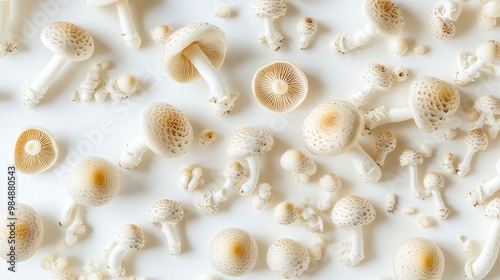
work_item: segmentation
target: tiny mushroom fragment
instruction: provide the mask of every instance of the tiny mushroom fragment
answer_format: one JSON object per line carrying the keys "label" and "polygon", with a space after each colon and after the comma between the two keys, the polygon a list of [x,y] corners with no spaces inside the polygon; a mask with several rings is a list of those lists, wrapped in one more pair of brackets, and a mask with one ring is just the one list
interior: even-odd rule
{"label": "tiny mushroom fragment", "polygon": [[101,61],[101,62],[93,64],[89,70],[84,81],[80,85],[79,90],[75,90],[72,95],[72,100],[75,101],[81,100],[82,101],[87,102],[93,99],[95,93],[100,83],[101,77],[102,72],[109,67],[109,61]]}
{"label": "tiny mushroom fragment", "polygon": [[209,144],[213,143],[216,139],[216,134],[213,130],[209,129],[206,129],[202,131],[199,138],[199,143],[203,146],[209,145]]}
{"label": "tiny mushroom fragment", "polygon": [[434,199],[436,206],[436,210],[438,217],[442,220],[446,219],[448,215],[449,211],[444,204],[439,189],[444,187],[444,177],[440,174],[436,172],[430,172],[425,175],[423,183],[424,188],[425,192],[425,196],[432,195]]}
{"label": "tiny mushroom fragment", "polygon": [[433,226],[434,225],[434,221],[433,220],[430,216],[426,215],[420,215],[417,220],[419,224],[422,228],[428,228]]}
{"label": "tiny mushroom fragment", "polygon": [[329,173],[322,176],[319,181],[319,186],[323,193],[322,197],[319,201],[317,206],[320,211],[325,211],[332,207],[334,203],[334,199],[336,194],[342,187],[342,183],[340,179],[335,173]]}
{"label": "tiny mushroom fragment", "polygon": [[402,56],[406,54],[408,50],[408,46],[407,41],[401,38],[394,38],[396,39],[392,39],[389,43],[389,47],[391,51],[392,54],[398,56]]}
{"label": "tiny mushroom fragment", "polygon": [[257,191],[254,195],[252,200],[252,204],[255,209],[259,210],[263,209],[269,205],[273,198],[272,191],[272,187],[270,184],[266,183],[262,183],[257,186]]}
{"label": "tiny mushroom fragment", "polygon": [[490,94],[482,95],[475,101],[473,108],[467,113],[467,119],[474,122],[472,129],[483,128],[486,124],[488,127],[488,131],[491,138],[495,139],[498,134],[500,130],[500,98]]}
{"label": "tiny mushroom fragment", "polygon": [[116,233],[116,238],[107,246],[103,252],[104,258],[107,264],[108,271],[112,277],[121,277],[125,275],[125,270],[122,266],[122,258],[125,252],[132,252],[141,250],[145,244],[145,236],[142,230],[137,225],[133,224],[125,224],[120,227]]}
{"label": "tiny mushroom fragment", "polygon": [[180,182],[181,186],[185,191],[190,192],[194,191],[197,187],[199,185],[204,185],[204,180],[200,177],[204,174],[201,167],[196,167],[192,168],[190,167],[186,167],[188,168],[184,168],[179,172],[180,176]]}
{"label": "tiny mushroom fragment", "polygon": [[496,76],[500,76],[500,43],[494,40],[490,40],[481,44],[477,49],[475,54],[473,55],[465,53],[460,53],[458,61],[459,65],[459,68],[456,74],[455,83],[462,86],[474,81],[474,80],[480,76],[480,72],[483,71],[489,74],[492,74]]}
{"label": "tiny mushroom fragment", "polygon": [[231,9],[228,5],[218,2],[215,5],[215,15],[217,18],[224,19],[230,18],[232,14]]}
{"label": "tiny mushroom fragment", "polygon": [[384,165],[387,154],[395,150],[397,144],[397,140],[393,134],[391,132],[387,131],[388,132],[381,133],[376,137],[375,142],[375,146],[377,153],[377,155],[375,161],[381,168]]}
{"label": "tiny mushroom fragment", "polygon": [[285,279],[290,279],[300,277],[304,271],[308,268],[311,260],[308,248],[297,241],[287,238],[281,238],[272,243],[267,252],[266,261],[268,266],[272,272],[279,275]]}
{"label": "tiny mushroom fragment", "polygon": [[26,83],[22,91],[24,105],[28,107],[33,107],[37,105],[43,97],[51,84],[64,65],[68,60],[73,61],[84,61],[91,57],[94,51],[94,41],[91,35],[83,28],[70,22],[58,21],[48,25],[42,30],[41,37],[42,44],[54,54],[48,65],[44,68],[42,72],[32,80]]}
{"label": "tiny mushroom fragment", "polygon": [[481,9],[478,21],[479,26],[486,29],[491,29],[496,26],[497,22],[497,18],[499,18],[500,16],[500,1],[496,0],[490,0],[485,3]]}
{"label": "tiny mushroom fragment", "polygon": [[183,219],[184,215],[184,211],[181,204],[176,201],[168,199],[163,199],[155,202],[149,209],[149,219],[151,223],[159,223],[162,227],[162,231],[166,236],[168,242],[169,252],[173,255],[179,255],[181,251],[181,242],[177,234],[176,225]]}
{"label": "tiny mushroom fragment", "polygon": [[475,249],[474,242],[470,239],[463,235],[459,235],[458,238],[458,239],[462,244],[462,250],[464,254],[468,256],[472,256],[475,252],[474,253]]}
{"label": "tiny mushroom fragment", "polygon": [[455,23],[460,15],[462,11],[462,5],[460,1],[450,0],[442,0],[437,2],[437,3],[429,14],[427,21],[427,27],[432,35],[436,38],[441,40],[448,39],[452,38],[455,34]]}
{"label": "tiny mushroom fragment", "polygon": [[479,183],[474,184],[470,187],[468,192],[466,196],[466,200],[473,206],[477,206],[483,204],[487,198],[491,196],[499,190],[500,190],[500,160],[497,160],[496,165],[496,175],[492,178],[486,181],[482,181]]}
{"label": "tiny mushroom fragment", "polygon": [[479,128],[471,130],[465,138],[466,154],[462,162],[458,165],[457,172],[458,176],[465,176],[470,169],[470,165],[474,154],[480,150],[486,150],[488,143],[488,139],[486,135],[482,129]]}
{"label": "tiny mushroom fragment", "polygon": [[423,156],[420,152],[413,148],[409,148],[403,152],[400,156],[400,166],[404,167],[408,166],[410,170],[410,175],[411,191],[412,195],[416,198],[424,198],[419,182],[418,170],[417,166],[423,163]]}
{"label": "tiny mushroom fragment", "polygon": [[457,127],[446,128],[444,135],[446,140],[451,140],[455,138],[460,132],[460,129]]}
{"label": "tiny mushroom fragment", "polygon": [[155,26],[150,32],[151,32],[151,36],[152,38],[156,43],[164,45],[167,41],[173,30],[174,29],[170,26],[166,24],[162,24],[162,25]]}
{"label": "tiny mushroom fragment", "polygon": [[393,212],[396,205],[397,200],[397,196],[393,193],[389,193],[391,194],[388,194],[386,199],[387,205],[387,210],[390,214],[391,213]]}
{"label": "tiny mushroom fragment", "polygon": [[28,174],[34,174],[44,172],[55,164],[59,153],[57,144],[54,138],[50,132],[40,127],[28,127],[19,134],[16,140],[14,151],[14,164],[20,172]]}
{"label": "tiny mushroom fragment", "polygon": [[311,176],[315,174],[317,170],[316,164],[310,158],[300,151],[294,149],[290,149],[283,154],[280,159],[280,164],[282,168],[289,172],[290,175],[293,180],[299,183],[308,183]]}
{"label": "tiny mushroom fragment", "polygon": [[456,174],[457,169],[456,171],[455,163],[456,157],[451,153],[446,153],[444,156],[443,160],[441,163],[441,164],[448,174]]}
{"label": "tiny mushroom fragment", "polygon": [[264,32],[259,34],[259,40],[263,43],[267,42],[272,51],[277,51],[281,48],[281,44],[284,39],[282,33],[274,30],[274,26],[273,21],[278,18],[283,16],[286,14],[287,8],[285,1],[281,0],[253,0],[251,6],[252,14],[256,17],[262,18],[264,22]]}
{"label": "tiny mushroom fragment", "polygon": [[302,17],[297,23],[296,28],[297,32],[300,36],[299,43],[299,47],[301,50],[305,50],[309,45],[311,37],[317,32],[318,25],[316,21],[313,18],[309,17]]}
{"label": "tiny mushroom fragment", "polygon": [[[11,0],[2,0],[0,3],[0,58],[4,57],[10,53],[17,51],[17,46],[12,41],[9,36],[10,32],[10,15],[11,9],[10,4],[11,4]],[[18,1],[12,1],[12,2],[16,3]]]}
{"label": "tiny mushroom fragment", "polygon": [[95,99],[100,102],[104,102],[109,95],[113,101],[114,100],[119,101],[130,97],[136,90],[138,85],[138,80],[134,75],[130,74],[123,74],[115,79],[111,79],[106,82],[105,86],[100,88],[95,94]]}
{"label": "tiny mushroom fragment", "polygon": [[433,242],[424,238],[414,237],[402,242],[396,249],[393,255],[393,269],[397,279],[400,280],[416,279],[423,280],[441,280],[445,266],[445,261],[443,253],[439,247]]}
{"label": "tiny mushroom fragment", "polygon": [[300,203],[295,205],[290,202],[286,201],[282,202],[275,206],[273,213],[273,218],[276,223],[283,225],[288,225],[294,223],[295,221],[299,221],[301,226],[307,229],[308,231],[318,233],[323,231],[323,223],[322,219],[318,213],[309,205],[309,201],[306,199]]}

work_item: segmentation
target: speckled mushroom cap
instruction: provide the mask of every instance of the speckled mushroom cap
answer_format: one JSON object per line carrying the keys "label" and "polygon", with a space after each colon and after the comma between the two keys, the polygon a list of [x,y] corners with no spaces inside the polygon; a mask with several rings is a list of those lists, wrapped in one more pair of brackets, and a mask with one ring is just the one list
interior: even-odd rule
{"label": "speckled mushroom cap", "polygon": [[342,186],[341,180],[340,179],[336,174],[332,173],[330,173],[323,175],[319,180],[319,187],[323,190],[327,192],[332,192],[340,190]]}
{"label": "speckled mushroom cap", "polygon": [[488,139],[485,133],[481,128],[470,130],[467,136],[465,138],[465,145],[467,148],[471,148],[475,150],[485,150],[488,144]]}
{"label": "speckled mushroom cap", "polygon": [[308,267],[310,262],[310,258],[308,250],[304,245],[294,240],[287,238],[281,238],[272,243],[267,252],[266,262],[268,266],[272,271],[272,272],[281,276],[285,279],[289,279],[299,277]]}
{"label": "speckled mushroom cap", "polygon": [[231,161],[226,164],[224,171],[224,178],[228,180],[230,179],[235,181],[238,182],[242,180],[246,177],[245,174],[245,170],[243,166],[237,161]]}
{"label": "speckled mushroom cap", "polygon": [[[27,205],[17,202],[15,216],[17,218],[15,231],[16,245],[16,261],[21,262],[28,259],[35,254],[41,243],[43,236],[44,230],[41,218],[34,209]],[[7,260],[11,244],[8,243],[9,237],[11,233],[9,226],[8,228],[9,222],[8,218],[13,216],[6,206],[0,210],[0,257]]]}
{"label": "speckled mushroom cap", "polygon": [[278,224],[284,225],[288,225],[291,224],[297,220],[298,216],[298,212],[296,208],[292,203],[285,201],[278,204],[274,207],[273,214],[273,220]]}
{"label": "speckled mushroom cap", "polygon": [[371,63],[367,65],[362,69],[362,76],[365,81],[372,87],[377,90],[382,91],[387,91],[394,85],[394,80],[392,76],[392,71],[385,66],[381,64],[377,63]]}
{"label": "speckled mushroom cap", "polygon": [[316,33],[317,31],[318,26],[317,21],[310,17],[303,17],[297,22],[296,29],[298,34],[301,35],[312,35]]}
{"label": "speckled mushroom cap", "polygon": [[284,16],[286,14],[287,8],[285,1],[281,0],[254,0],[251,5],[251,10],[253,15],[257,17],[270,17],[274,19]]}
{"label": "speckled mushroom cap", "polygon": [[48,25],[42,30],[41,37],[42,44],[51,51],[61,57],[77,61],[84,61],[91,57],[94,51],[94,41],[92,36],[83,28],[70,22],[58,21]]}
{"label": "speckled mushroom cap", "polygon": [[375,210],[372,204],[367,200],[361,197],[354,195],[348,195],[337,201],[334,206],[332,210],[331,217],[334,224],[338,227],[345,227],[362,226],[367,225],[372,223],[376,216]]}
{"label": "speckled mushroom cap", "polygon": [[180,110],[173,106],[166,103],[153,103],[144,109],[142,113],[140,125],[143,138],[147,145],[154,153],[167,158],[176,158],[186,153],[192,143],[193,137],[193,132],[191,124],[185,115]]}
{"label": "speckled mushroom cap", "polygon": [[150,207],[149,212],[149,219],[151,223],[159,223],[166,222],[172,224],[176,224],[183,219],[184,215],[184,211],[181,204],[176,201],[168,199],[162,199],[157,201]]}
{"label": "speckled mushroom cap", "polygon": [[242,229],[236,228],[228,228],[218,233],[214,238],[210,246],[209,253],[209,260],[212,266],[218,271],[228,276],[241,276],[246,274],[253,269],[257,261],[258,251],[257,243],[251,235]]}
{"label": "speckled mushroom cap", "polygon": [[112,4],[122,0],[84,0],[84,3],[91,6],[104,6]]}
{"label": "speckled mushroom cap", "polygon": [[173,32],[167,39],[165,43],[161,59],[165,67],[167,73],[176,81],[184,83],[194,81],[202,77],[193,64],[183,54],[184,49],[193,44],[197,44],[216,70],[220,69],[224,61],[227,47],[225,34],[217,27],[208,23],[194,23],[188,25]]}
{"label": "speckled mushroom cap", "polygon": [[362,11],[365,18],[381,33],[386,36],[395,36],[401,33],[404,27],[404,20],[401,12],[398,6],[389,0],[365,0],[362,5]]}
{"label": "speckled mushroom cap", "polygon": [[429,240],[424,238],[410,238],[399,245],[396,249],[393,256],[393,269],[397,279],[400,280],[416,279],[423,280],[440,280],[444,271],[445,265],[445,261],[444,256],[440,248],[436,244]]}
{"label": "speckled mushroom cap", "polygon": [[[500,43],[494,40],[491,40],[481,44],[476,51],[476,54],[477,58],[485,61],[487,65],[492,65],[500,63]],[[493,74],[494,70],[490,68],[485,69],[489,72]]]}
{"label": "speckled mushroom cap", "polygon": [[227,153],[228,157],[233,158],[240,158],[255,157],[260,156],[267,152],[271,150],[274,144],[274,140],[270,134],[270,133],[263,129],[252,127],[243,127],[233,133],[230,137],[228,141],[227,148]]}
{"label": "speckled mushroom cap", "polygon": [[116,234],[116,242],[127,250],[130,251],[139,251],[144,247],[145,243],[145,236],[141,228],[134,224],[126,224],[121,226],[118,230]]}
{"label": "speckled mushroom cap", "polygon": [[483,113],[496,115],[500,114],[500,98],[497,97],[489,94],[485,95],[481,95],[475,102],[473,107],[477,112],[481,112]]}
{"label": "speckled mushroom cap", "polygon": [[381,133],[376,137],[375,142],[375,147],[378,151],[385,152],[389,152],[393,151],[396,147],[397,143],[397,139],[395,137],[391,132],[388,131],[386,132]]}
{"label": "speckled mushroom cap", "polygon": [[54,138],[50,132],[40,127],[28,127],[21,132],[16,140],[14,151],[14,163],[16,167],[21,173],[32,174],[40,173],[45,171],[55,164],[58,156],[58,147]]}
{"label": "speckled mushroom cap", "polygon": [[436,188],[438,189],[443,187],[444,185],[444,178],[440,173],[434,172],[430,172],[426,174],[423,181],[423,185],[425,189],[431,189]]}
{"label": "speckled mushroom cap", "polygon": [[50,280],[74,280],[76,279],[74,275],[70,272],[65,270],[60,270],[52,273],[51,276]]}
{"label": "speckled mushroom cap", "polygon": [[75,167],[70,171],[69,175],[68,192],[72,199],[78,204],[94,207],[104,205],[110,202],[117,194],[121,183],[119,171],[112,163],[102,158],[96,157],[89,157],[83,159],[77,163]]}
{"label": "speckled mushroom cap", "polygon": [[500,198],[496,197],[498,198],[495,198],[488,203],[485,210],[485,214],[488,219],[496,220],[500,220]]}
{"label": "speckled mushroom cap", "polygon": [[311,159],[303,153],[301,151],[293,149],[290,149],[283,154],[280,159],[280,163],[281,167],[287,171],[295,173],[305,173],[311,161]]}
{"label": "speckled mushroom cap", "polygon": [[308,150],[314,155],[325,156],[337,155],[351,149],[357,142],[358,138],[361,133],[363,122],[360,112],[352,103],[341,100],[333,100],[321,104],[313,109],[307,116],[304,121],[302,127],[302,135],[303,141]]}
{"label": "speckled mushroom cap", "polygon": [[425,76],[412,82],[410,87],[409,104],[413,114],[415,122],[419,129],[425,132],[433,132],[439,130],[450,118],[457,110],[460,104],[460,96],[456,88],[449,83],[435,77]]}
{"label": "speckled mushroom cap", "polygon": [[409,147],[411,148],[406,149],[400,156],[399,161],[400,159],[400,164],[403,168],[404,167],[416,164],[422,164],[423,162],[423,155],[419,152],[413,148]]}

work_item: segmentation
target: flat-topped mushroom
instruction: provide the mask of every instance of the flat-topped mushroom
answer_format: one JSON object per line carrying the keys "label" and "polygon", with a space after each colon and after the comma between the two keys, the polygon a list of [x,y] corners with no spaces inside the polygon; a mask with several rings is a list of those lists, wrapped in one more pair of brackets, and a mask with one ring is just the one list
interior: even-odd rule
{"label": "flat-topped mushroom", "polygon": [[287,171],[290,175],[293,180],[299,183],[308,183],[310,177],[316,173],[317,168],[315,163],[307,156],[300,151],[294,149],[290,149],[283,154],[280,159],[280,163],[281,167]]}
{"label": "flat-topped mushroom", "polygon": [[282,0],[254,0],[251,4],[251,11],[254,16],[262,18],[264,22],[264,32],[259,35],[259,40],[263,43],[267,42],[270,48],[274,51],[278,51],[284,38],[281,32],[275,31],[273,23],[274,20],[285,15],[287,10],[286,2]]}
{"label": "flat-topped mushroom", "polygon": [[58,157],[58,147],[54,138],[50,132],[43,128],[39,127],[29,127],[20,132],[16,141],[14,151],[14,163],[16,167],[21,173],[32,174],[40,173],[45,171],[54,165]]}
{"label": "flat-topped mushroom", "polygon": [[459,68],[456,74],[455,83],[462,86],[474,81],[474,79],[479,77],[481,71],[498,76],[500,76],[500,43],[494,40],[490,40],[479,45],[474,55],[460,52],[458,61],[459,65]]}
{"label": "flat-topped mushroom", "polygon": [[145,236],[141,228],[134,224],[125,224],[120,227],[116,233],[116,239],[110,243],[103,253],[110,275],[114,277],[120,277],[125,275],[125,270],[122,266],[122,259],[123,255],[127,252],[133,252],[141,250],[145,244]]}
{"label": "flat-topped mushroom", "polygon": [[10,24],[11,0],[2,0],[0,3],[0,58],[4,57],[10,53],[17,51],[17,46],[12,41],[9,36],[10,30]]}
{"label": "flat-topped mushroom", "polygon": [[435,38],[443,40],[452,38],[455,34],[455,23],[460,15],[462,11],[462,5],[460,1],[450,0],[440,0],[434,7],[431,11],[428,16],[427,23],[427,27],[430,32]]}
{"label": "flat-topped mushroom", "polygon": [[401,154],[399,159],[401,167],[409,167],[410,171],[410,181],[411,191],[412,195],[416,198],[423,198],[424,196],[422,192],[422,189],[419,182],[418,170],[417,166],[423,163],[423,156],[420,152],[413,148],[408,148]]}
{"label": "flat-topped mushroom", "polygon": [[481,9],[478,21],[479,26],[486,29],[491,29],[496,26],[497,22],[497,20],[500,16],[500,1],[496,0],[491,0],[484,3],[484,4]]}
{"label": "flat-topped mushroom", "polygon": [[300,37],[299,40],[299,47],[301,50],[305,50],[309,45],[311,37],[317,32],[318,26],[317,22],[311,17],[304,17],[298,20],[296,27],[296,30]]}
{"label": "flat-topped mushroom", "polygon": [[433,242],[424,238],[414,237],[402,242],[396,249],[393,255],[393,270],[398,280],[418,279],[421,280],[441,280],[445,266],[445,261],[444,256],[440,248]]}
{"label": "flat-topped mushroom", "polygon": [[159,223],[162,227],[162,231],[166,236],[169,248],[169,252],[173,255],[178,255],[181,251],[181,242],[177,234],[176,225],[183,219],[184,215],[184,211],[181,204],[176,201],[168,199],[163,199],[155,202],[149,209],[149,219],[151,223]]}
{"label": "flat-topped mushroom", "polygon": [[470,187],[468,192],[466,196],[466,200],[474,207],[483,204],[487,198],[491,196],[499,190],[500,190],[500,160],[497,160],[496,165],[496,175],[491,179],[474,184]]}
{"label": "flat-topped mushroom", "polygon": [[391,152],[395,149],[397,144],[397,140],[393,134],[389,131],[382,133],[378,134],[375,140],[375,146],[377,153],[377,155],[375,161],[381,168],[384,165],[387,154]]}
{"label": "flat-topped mushroom", "polygon": [[322,176],[319,181],[319,186],[323,193],[323,197],[319,200],[317,208],[321,211],[325,211],[333,206],[334,198],[335,194],[342,188],[342,184],[340,179],[335,173],[329,173]]}
{"label": "flat-topped mushroom", "polygon": [[446,219],[448,215],[449,211],[445,205],[442,199],[441,194],[439,190],[444,187],[444,177],[440,174],[436,172],[431,172],[426,174],[423,181],[423,185],[425,192],[425,196],[432,195],[436,206],[436,210],[438,217],[442,220]]}
{"label": "flat-topped mushroom", "polygon": [[466,148],[467,148],[465,156],[461,163],[458,165],[457,172],[458,176],[465,176],[470,169],[471,162],[475,153],[481,150],[486,150],[488,143],[488,139],[485,133],[481,128],[470,130],[468,134],[464,139]]}

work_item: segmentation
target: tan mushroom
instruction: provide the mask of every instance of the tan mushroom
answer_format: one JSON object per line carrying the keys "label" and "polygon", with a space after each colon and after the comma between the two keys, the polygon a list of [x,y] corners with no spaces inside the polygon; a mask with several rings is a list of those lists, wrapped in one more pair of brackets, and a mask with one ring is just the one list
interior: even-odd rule
{"label": "tan mushroom", "polygon": [[58,147],[54,138],[50,132],[43,128],[39,127],[28,127],[21,132],[16,140],[14,152],[14,163],[16,167],[21,173],[32,174],[40,173],[45,171],[54,165],[58,157]]}
{"label": "tan mushroom", "polygon": [[445,266],[445,261],[444,256],[440,248],[433,242],[427,239],[415,237],[402,242],[396,249],[393,255],[393,269],[397,279],[400,280],[416,279],[427,280],[441,280]]}
{"label": "tan mushroom", "polygon": [[213,143],[216,139],[216,134],[213,130],[209,129],[204,129],[200,135],[199,139],[199,143],[203,146],[209,145],[209,144]]}
{"label": "tan mushroom", "polygon": [[116,234],[116,239],[109,244],[105,249],[103,253],[105,261],[106,261],[110,275],[114,277],[120,277],[125,275],[125,270],[122,266],[122,258],[125,252],[133,252],[141,250],[145,244],[145,236],[141,228],[134,224],[126,224],[121,226],[118,230]]}
{"label": "tan mushroom", "polygon": [[376,137],[375,142],[375,146],[377,153],[377,155],[375,161],[381,168],[384,165],[387,154],[395,150],[397,144],[397,140],[393,134],[391,132],[387,131],[388,132],[381,133]]}
{"label": "tan mushroom", "polygon": [[467,149],[465,156],[461,163],[458,165],[457,172],[458,176],[465,176],[470,169],[471,162],[475,154],[480,150],[486,150],[488,143],[488,139],[486,135],[482,129],[479,128],[471,130],[465,138],[465,145]]}
{"label": "tan mushroom", "polygon": [[157,201],[150,207],[149,212],[149,219],[151,223],[159,223],[162,227],[162,231],[166,236],[168,243],[169,251],[172,255],[176,255],[180,254],[181,250],[181,242],[177,234],[176,225],[183,219],[184,215],[184,211],[181,204],[176,201],[168,199],[163,199],[158,201]]}
{"label": "tan mushroom", "polygon": [[284,279],[288,279],[300,277],[304,271],[308,268],[311,260],[308,248],[297,241],[287,238],[281,238],[272,243],[267,252],[266,259],[267,264],[274,274],[280,275]]}

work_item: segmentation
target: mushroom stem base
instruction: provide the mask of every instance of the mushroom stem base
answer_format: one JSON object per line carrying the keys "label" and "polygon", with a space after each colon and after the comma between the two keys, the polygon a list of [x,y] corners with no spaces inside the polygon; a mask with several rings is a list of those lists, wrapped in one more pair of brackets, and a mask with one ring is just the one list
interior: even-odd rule
{"label": "mushroom stem base", "polygon": [[351,160],[354,165],[356,172],[361,176],[362,180],[366,183],[376,183],[380,180],[381,176],[381,171],[379,167],[371,157],[356,143],[351,150],[347,152]]}
{"label": "mushroom stem base", "polygon": [[139,35],[136,31],[135,27],[131,18],[129,7],[129,0],[122,0],[116,2],[118,14],[119,17],[122,35],[123,38],[129,48],[138,48],[142,45],[142,41]]}

